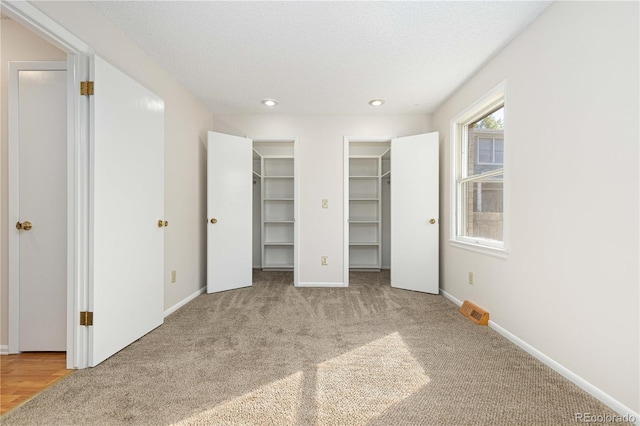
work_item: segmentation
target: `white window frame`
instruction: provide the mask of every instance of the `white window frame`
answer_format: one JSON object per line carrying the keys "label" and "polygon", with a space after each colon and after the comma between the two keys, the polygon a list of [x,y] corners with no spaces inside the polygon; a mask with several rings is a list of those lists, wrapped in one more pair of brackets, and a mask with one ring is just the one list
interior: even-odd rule
{"label": "white window frame", "polygon": [[[508,175],[508,169],[507,144],[504,145],[503,160],[503,168],[476,175],[471,178],[466,178],[463,173],[467,166],[468,156],[466,141],[468,137],[467,126],[473,123],[501,106],[505,106],[504,116],[508,116],[507,105],[507,83],[503,81],[451,120],[451,165],[452,175],[450,192],[451,196],[450,244],[455,247],[469,250],[504,258],[508,255],[509,230],[508,193],[509,184]],[[498,241],[463,235],[465,212],[464,197],[461,190],[462,185],[467,182],[496,175],[503,175],[503,241]],[[507,130],[508,122],[505,118],[504,139],[507,140]]]}

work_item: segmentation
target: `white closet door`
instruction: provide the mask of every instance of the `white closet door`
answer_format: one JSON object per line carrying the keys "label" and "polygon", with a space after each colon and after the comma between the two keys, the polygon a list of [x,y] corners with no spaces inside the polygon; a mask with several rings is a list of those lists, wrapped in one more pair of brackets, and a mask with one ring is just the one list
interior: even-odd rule
{"label": "white closet door", "polygon": [[253,187],[253,173],[252,169],[253,151],[251,139],[213,132],[208,132],[208,149],[207,206],[208,216],[207,249],[207,293],[213,293],[252,285],[252,230],[253,216],[252,209]]}
{"label": "white closet door", "polygon": [[19,161],[17,165],[19,170],[19,222],[31,221],[33,229],[16,230],[10,222],[10,232],[15,232],[19,237],[19,351],[66,351],[66,345],[66,185],[66,70],[53,70],[57,68],[67,68],[64,63],[51,63],[52,70],[18,70],[18,109]]}
{"label": "white closet door", "polygon": [[391,145],[391,287],[437,294],[439,293],[439,211],[438,132],[393,139]]}
{"label": "white closet door", "polygon": [[96,56],[92,65],[95,85],[95,95],[91,97],[93,125],[90,166],[92,170],[93,192],[91,212],[93,250],[92,279],[90,283],[90,307],[94,314],[93,326],[89,328],[89,366],[96,365],[163,323],[164,313],[164,228],[158,227],[158,220],[164,219],[164,101],[117,69]]}

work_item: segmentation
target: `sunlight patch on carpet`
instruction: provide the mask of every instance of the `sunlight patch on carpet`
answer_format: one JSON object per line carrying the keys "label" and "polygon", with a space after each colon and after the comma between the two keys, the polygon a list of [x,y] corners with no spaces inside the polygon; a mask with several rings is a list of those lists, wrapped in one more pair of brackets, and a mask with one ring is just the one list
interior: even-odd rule
{"label": "sunlight patch on carpet", "polygon": [[296,416],[301,389],[303,375],[301,371],[263,386],[253,391],[229,401],[222,403],[211,409],[202,412],[174,424],[177,425],[253,425],[271,424],[278,425],[295,425]]}
{"label": "sunlight patch on carpet", "polygon": [[[266,424],[283,425],[303,424],[310,420],[313,424],[326,425],[348,424],[353,425],[364,425],[382,414],[393,405],[402,401],[431,381],[412,354],[400,335],[396,332],[318,364],[314,372],[304,373],[300,371],[281,379],[262,386],[248,393],[182,420],[177,425],[262,425]],[[304,390],[310,386],[312,391],[306,398]]]}
{"label": "sunlight patch on carpet", "polygon": [[396,332],[322,363],[318,365],[316,403],[319,424],[365,424],[384,413],[388,408],[410,396],[429,382],[429,378],[413,356],[399,334]]}

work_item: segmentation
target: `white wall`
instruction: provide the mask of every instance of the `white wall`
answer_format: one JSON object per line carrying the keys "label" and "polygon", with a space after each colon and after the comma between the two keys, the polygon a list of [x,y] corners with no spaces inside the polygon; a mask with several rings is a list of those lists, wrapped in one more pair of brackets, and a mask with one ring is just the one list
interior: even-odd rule
{"label": "white wall", "polygon": [[[442,105],[434,116],[434,127],[442,136],[441,288],[460,300],[469,299],[490,311],[490,319],[629,408],[640,412],[639,341],[639,85],[639,11],[637,2],[556,2]],[[450,224],[450,119],[504,79],[508,85],[505,137],[510,216],[510,255],[504,260],[451,247],[447,241]],[[473,286],[466,283],[469,270],[475,273]]]}
{"label": "white wall", "polygon": [[[97,54],[164,99],[165,103],[165,217],[170,223],[165,232],[165,308],[169,308],[196,292],[205,285],[206,222],[206,152],[203,142],[211,125],[211,115],[201,103],[153,61],[87,1],[71,2],[34,2],[33,4],[93,48]],[[170,284],[171,270],[177,270],[177,280],[176,284]]]}
{"label": "white wall", "polygon": [[0,215],[2,219],[0,228],[1,236],[0,298],[1,302],[0,313],[0,346],[8,344],[8,221],[8,135],[8,61],[66,61],[66,54],[41,38],[30,32],[18,23],[8,19],[0,19],[1,43],[0,73],[1,77],[1,148],[0,179],[1,185],[0,189],[1,207]]}
{"label": "white wall", "polygon": [[[268,114],[264,115],[215,115],[212,130],[242,136],[299,137],[299,183],[301,192],[299,225],[300,247],[300,262],[299,281],[305,283],[343,283],[343,277],[343,136],[395,135],[404,136],[428,132],[431,128],[430,116],[418,115],[388,116],[381,115],[286,115]],[[329,256],[329,266],[321,266],[320,256]],[[329,200],[329,209],[322,209],[320,201],[325,198]]]}

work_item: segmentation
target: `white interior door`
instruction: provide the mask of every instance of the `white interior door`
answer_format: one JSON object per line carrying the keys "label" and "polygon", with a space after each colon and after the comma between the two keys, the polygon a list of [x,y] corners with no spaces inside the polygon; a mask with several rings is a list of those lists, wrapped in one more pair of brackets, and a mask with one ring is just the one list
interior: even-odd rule
{"label": "white interior door", "polygon": [[12,177],[17,177],[17,201],[18,210],[14,221],[8,225],[18,241],[18,283],[18,351],[66,351],[66,224],[67,220],[66,179],[67,168],[66,111],[67,94],[66,87],[66,62],[41,63],[33,64],[39,66],[17,65],[20,69],[11,70],[17,74],[17,97],[11,97],[19,105],[12,105],[12,111],[17,111],[17,149],[18,161],[10,163],[10,167],[17,167],[17,173],[11,173]]}
{"label": "white interior door", "polygon": [[252,221],[253,175],[252,171],[253,151],[251,139],[213,132],[208,132],[207,199],[208,222],[207,243],[207,292],[210,293],[251,286],[252,282]]}
{"label": "white interior door", "polygon": [[393,139],[391,143],[391,283],[392,287],[437,294],[439,293],[439,191],[438,132]]}
{"label": "white interior door", "polygon": [[89,365],[94,366],[163,323],[164,314],[164,227],[158,227],[158,221],[164,219],[164,101],[144,87],[96,55],[92,67],[95,94],[90,98],[93,117],[90,166],[93,192],[91,209],[92,243],[92,280],[90,284],[90,307],[93,312],[93,326],[89,328]]}

